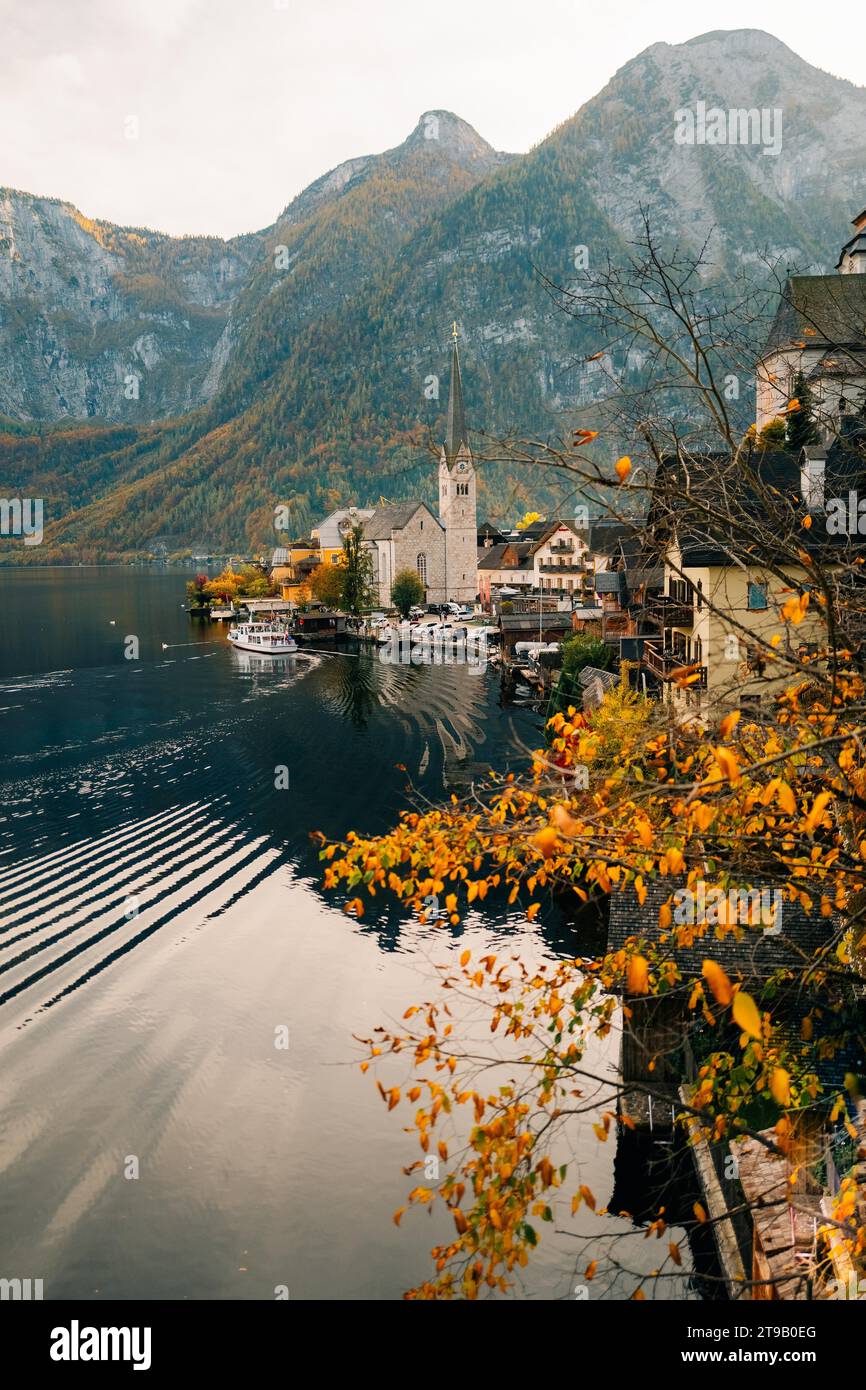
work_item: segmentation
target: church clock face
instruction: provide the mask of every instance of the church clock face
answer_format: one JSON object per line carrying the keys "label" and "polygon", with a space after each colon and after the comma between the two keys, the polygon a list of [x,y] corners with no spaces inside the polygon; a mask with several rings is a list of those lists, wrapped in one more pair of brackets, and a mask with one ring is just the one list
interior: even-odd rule
{"label": "church clock face", "polygon": [[457,472],[461,473],[465,473],[467,470],[467,465],[465,461],[460,461],[457,466]]}

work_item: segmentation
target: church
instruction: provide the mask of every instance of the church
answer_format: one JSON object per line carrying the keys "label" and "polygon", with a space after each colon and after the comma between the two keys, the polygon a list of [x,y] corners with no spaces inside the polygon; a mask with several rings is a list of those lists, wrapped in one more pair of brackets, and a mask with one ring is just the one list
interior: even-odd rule
{"label": "church", "polygon": [[364,540],[372,556],[374,585],[379,605],[390,607],[392,583],[396,574],[405,569],[416,571],[425,587],[426,603],[452,602],[473,603],[477,592],[477,531],[476,476],[466,428],[459,358],[455,328],[446,434],[438,467],[438,518],[424,501],[418,499],[379,506],[363,519]]}

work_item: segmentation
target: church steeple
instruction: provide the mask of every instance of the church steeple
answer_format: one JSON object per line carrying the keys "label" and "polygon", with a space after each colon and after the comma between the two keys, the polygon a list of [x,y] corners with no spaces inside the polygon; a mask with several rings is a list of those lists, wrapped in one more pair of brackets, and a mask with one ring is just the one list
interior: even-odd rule
{"label": "church steeple", "polygon": [[462,386],[457,343],[457,327],[455,322],[452,327],[453,346],[450,391],[449,397],[445,451],[446,459],[449,466],[453,463],[462,445],[469,447],[465,418]]}

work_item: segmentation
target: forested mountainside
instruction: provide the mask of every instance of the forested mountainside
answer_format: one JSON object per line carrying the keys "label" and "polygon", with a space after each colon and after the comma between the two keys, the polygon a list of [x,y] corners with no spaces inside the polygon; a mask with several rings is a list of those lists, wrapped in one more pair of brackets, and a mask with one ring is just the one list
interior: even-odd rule
{"label": "forested mountainside", "polygon": [[[199,405],[169,419],[104,412],[100,427],[53,422],[35,434],[23,420],[0,439],[5,492],[45,497],[47,528],[41,556],[146,552],[155,537],[246,549],[273,544],[273,508],[288,503],[298,530],[336,503],[435,494],[428,444],[442,435],[449,325],[457,319],[463,342],[464,383],[470,428],[494,436],[513,430],[546,438],[590,418],[601,369],[587,359],[606,346],[550,300],[541,276],[566,285],[574,278],[576,248],[584,246],[591,266],[625,256],[644,208],[664,236],[694,250],[705,244],[720,277],[744,267],[761,277],[766,259],[807,269],[831,270],[851,218],[865,202],[866,91],[813,68],[770,35],[751,30],[709,33],[682,45],[655,44],[623,67],[601,92],[526,156],[499,156],[457,116],[428,112],[405,144],[382,156],[350,161],[300,194],[269,231],[225,245],[244,266],[214,309],[225,315]],[[757,104],[778,112],[779,147],[684,145],[674,141],[675,111],[701,102],[727,110]],[[482,464],[479,508],[503,518],[552,495],[544,475]],[[604,366],[626,379],[640,372],[640,361],[614,355]],[[160,251],[180,286],[182,259]],[[0,392],[2,409],[14,418],[10,400]],[[149,390],[145,369],[139,406]]]}

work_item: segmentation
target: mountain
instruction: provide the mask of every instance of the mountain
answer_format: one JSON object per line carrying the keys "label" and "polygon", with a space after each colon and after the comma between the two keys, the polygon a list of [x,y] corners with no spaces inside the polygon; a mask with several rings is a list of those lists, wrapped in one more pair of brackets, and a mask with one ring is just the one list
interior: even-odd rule
{"label": "mountain", "polygon": [[[349,161],[305,190],[267,231],[225,246],[247,269],[228,277],[218,311],[225,316],[197,391],[200,404],[169,420],[102,410],[110,428],[13,426],[0,441],[6,492],[44,496],[50,522],[42,552],[119,554],[143,550],[157,534],[245,548],[273,543],[273,507],[289,503],[298,529],[333,503],[433,494],[433,475],[425,445],[442,434],[444,397],[430,383],[444,372],[448,327],[457,318],[463,339],[464,382],[469,426],[497,435],[514,428],[541,438],[559,434],[597,395],[600,365],[585,360],[602,347],[580,323],[559,313],[541,279],[573,283],[576,248],[585,246],[591,268],[626,254],[644,208],[656,228],[688,249],[704,245],[723,275],[743,267],[760,276],[764,257],[811,270],[831,270],[852,215],[865,203],[866,91],[809,65],[778,40],[757,30],[712,32],[680,45],[655,44],[625,65],[600,93],[526,156],[499,156],[456,116],[428,112],[406,143],[383,155]],[[775,116],[775,154],[761,145],[680,144],[675,138],[679,111],[763,107]],[[510,516],[545,494],[547,478],[490,464],[481,479],[480,506],[499,516]],[[161,283],[181,285],[179,242],[160,251]],[[641,363],[624,358],[608,364],[627,379]],[[0,410],[16,415],[0,376]],[[11,349],[10,369],[28,375],[21,356]],[[203,266],[217,263],[209,242],[200,252]],[[130,309],[123,331],[137,327]]]}
{"label": "mountain", "polygon": [[[202,237],[174,238],[145,229],[121,228],[85,217],[72,205],[7,189],[0,190],[0,414],[13,421],[76,419],[139,424],[180,414],[212,399],[230,362],[234,368],[233,386],[264,367],[263,337],[273,330],[265,302],[272,297],[288,334],[355,292],[370,270],[443,201],[455,197],[508,158],[497,154],[465,123],[445,112],[428,112],[403,145],[384,154],[351,160],[322,177],[293,200],[269,229],[229,241]],[[246,360],[233,363],[233,348],[242,342]]]}

